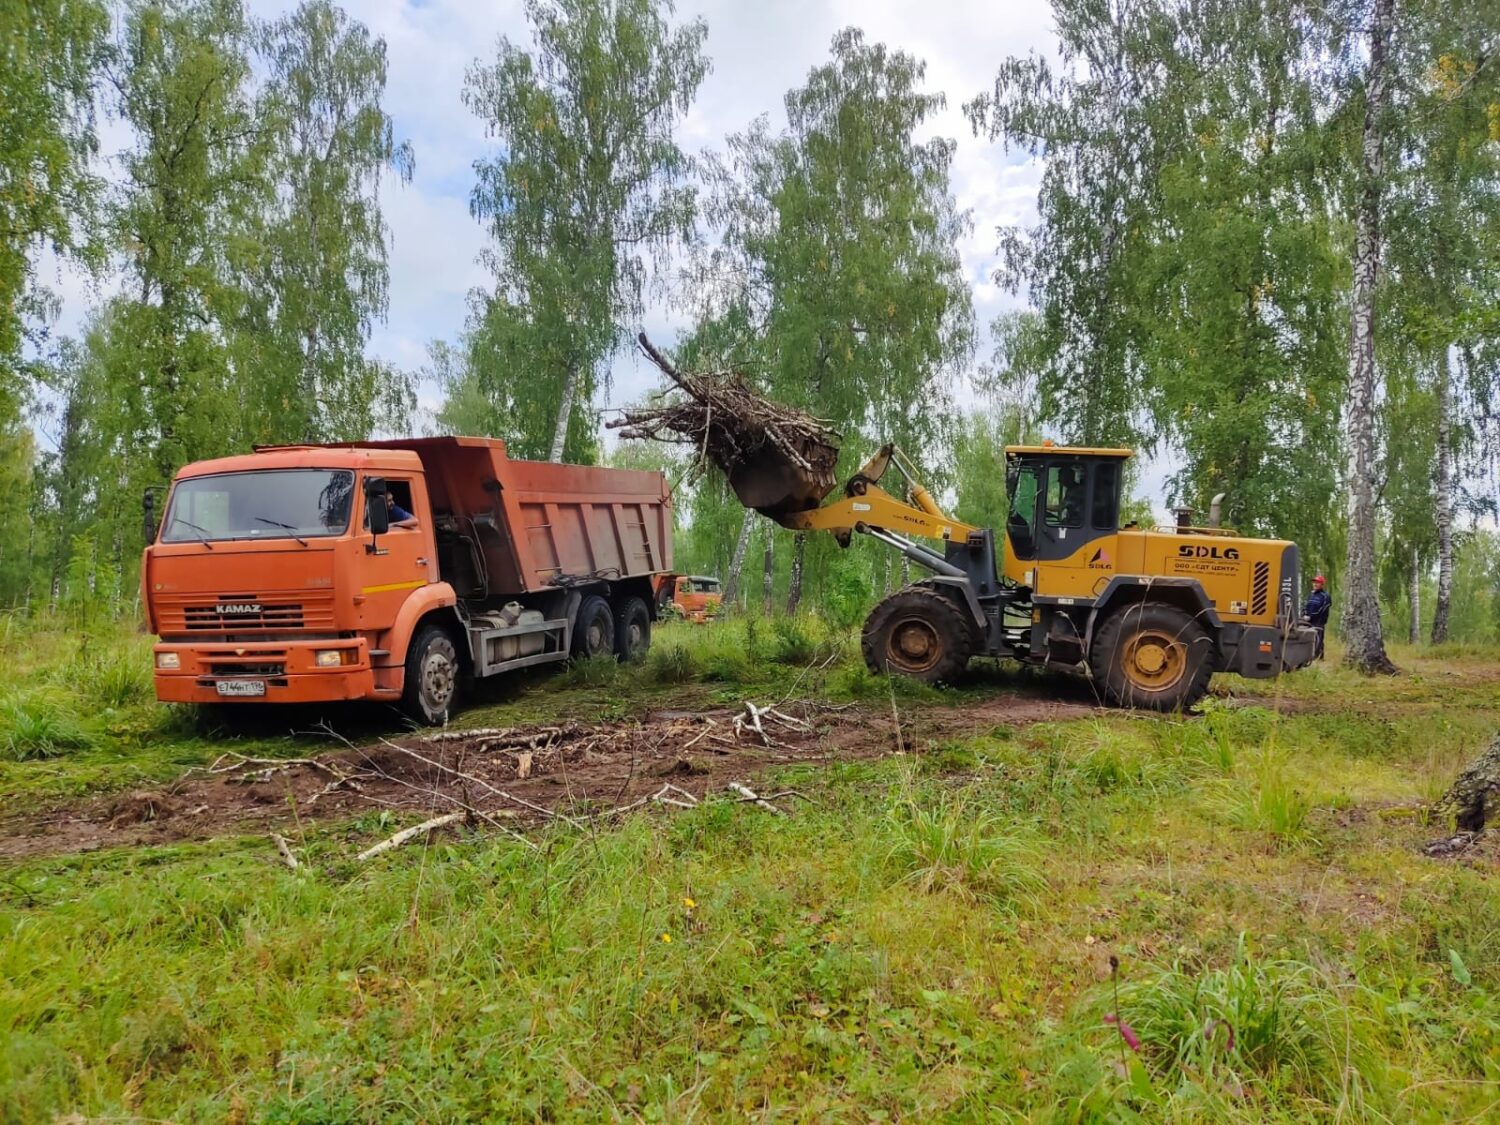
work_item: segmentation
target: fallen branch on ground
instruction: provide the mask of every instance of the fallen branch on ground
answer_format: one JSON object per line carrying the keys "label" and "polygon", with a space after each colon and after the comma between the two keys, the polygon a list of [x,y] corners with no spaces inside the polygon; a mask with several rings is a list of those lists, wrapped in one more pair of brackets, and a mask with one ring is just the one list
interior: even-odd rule
{"label": "fallen branch on ground", "polygon": [[562,814],[515,796],[491,785],[479,777],[459,771],[386,739],[381,739],[382,744],[392,749],[409,756],[435,769],[476,785],[487,792],[504,800],[513,803],[549,818],[556,818],[575,828],[583,827],[579,822]]}
{"label": "fallen branch on ground", "polygon": [[282,835],[273,832],[270,835],[277,848],[282,860],[288,868],[295,871],[300,867],[299,863],[292,851],[288,842]]}
{"label": "fallen branch on ground", "polygon": [[465,810],[432,818],[419,824],[400,831],[383,841],[360,853],[356,858],[360,861],[365,861],[385,852],[399,847],[403,844],[434,829],[465,819],[468,814]]}
{"label": "fallen branch on ground", "polygon": [[754,803],[775,815],[780,816],[785,815],[783,811],[774,805],[767,799],[757,794],[747,786],[739,782],[729,782],[727,788],[739,795],[747,802]]}

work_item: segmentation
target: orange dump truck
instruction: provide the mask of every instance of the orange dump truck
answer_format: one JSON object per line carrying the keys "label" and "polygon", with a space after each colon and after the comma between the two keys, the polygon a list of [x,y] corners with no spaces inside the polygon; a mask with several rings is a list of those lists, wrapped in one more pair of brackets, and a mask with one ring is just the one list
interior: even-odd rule
{"label": "orange dump truck", "polygon": [[709,576],[663,575],[657,578],[656,598],[659,613],[675,614],[693,622],[704,623],[716,615],[722,607],[722,593],[718,579]]}
{"label": "orange dump truck", "polygon": [[662,473],[511,460],[498,439],[442,437],[341,445],[277,447],[187,466],[178,474],[143,559],[142,588],[150,629],[161,639],[154,649],[157,698],[192,703],[375,700],[399,703],[420,722],[443,722],[470,678],[605,652],[634,659],[649,647],[657,576],[672,569],[672,516],[669,489]]}

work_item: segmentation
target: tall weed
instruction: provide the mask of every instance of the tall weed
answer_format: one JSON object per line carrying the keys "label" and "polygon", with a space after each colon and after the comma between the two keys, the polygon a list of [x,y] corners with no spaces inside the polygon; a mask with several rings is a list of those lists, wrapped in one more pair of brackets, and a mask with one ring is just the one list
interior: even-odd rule
{"label": "tall weed", "polygon": [[1033,903],[1045,887],[1039,851],[1028,840],[1013,834],[1013,827],[962,797],[944,796],[927,805],[912,797],[901,800],[888,814],[894,841],[886,857],[907,881],[926,894],[942,888],[1008,908]]}
{"label": "tall weed", "polygon": [[70,707],[66,699],[51,693],[34,692],[26,695],[14,694],[0,700],[0,757],[17,762],[57,757],[74,750],[87,748],[92,742],[77,715]]}
{"label": "tall weed", "polygon": [[1370,1092],[1375,1029],[1355,990],[1309,964],[1288,960],[1261,962],[1252,955],[1242,935],[1229,967],[1197,972],[1178,963],[1144,981],[1128,983],[1119,989],[1118,1019],[1139,1039],[1141,1055],[1157,1079],[1195,1086],[1240,1102],[1262,1083],[1275,1092],[1286,1091],[1346,1110],[1357,1110]]}

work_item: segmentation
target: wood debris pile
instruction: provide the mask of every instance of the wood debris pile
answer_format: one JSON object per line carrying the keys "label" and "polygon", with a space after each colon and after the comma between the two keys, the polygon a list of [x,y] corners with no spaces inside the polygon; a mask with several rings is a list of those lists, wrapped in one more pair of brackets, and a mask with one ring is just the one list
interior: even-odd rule
{"label": "wood debris pile", "polygon": [[817,506],[834,488],[839,436],[822,421],[802,411],[773,402],[757,392],[735,372],[689,374],[678,371],[641,333],[637,339],[646,355],[686,394],[684,398],[661,405],[629,410],[608,426],[621,429],[622,437],[693,444],[700,450],[701,457],[722,470],[741,503],[774,519]]}

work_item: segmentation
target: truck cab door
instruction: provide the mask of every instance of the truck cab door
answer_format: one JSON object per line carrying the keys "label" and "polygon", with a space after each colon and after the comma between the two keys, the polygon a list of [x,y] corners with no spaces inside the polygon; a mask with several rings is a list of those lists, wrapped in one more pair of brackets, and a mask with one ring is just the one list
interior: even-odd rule
{"label": "truck cab door", "polygon": [[367,516],[364,523],[365,549],[358,557],[355,597],[358,626],[363,629],[379,630],[390,627],[411,592],[437,579],[432,520],[424,483],[421,477],[386,476],[387,486],[397,505],[413,514],[419,522],[416,528],[391,528],[371,541]]}

